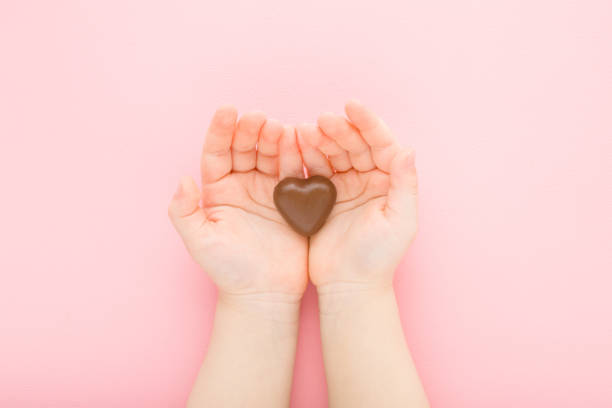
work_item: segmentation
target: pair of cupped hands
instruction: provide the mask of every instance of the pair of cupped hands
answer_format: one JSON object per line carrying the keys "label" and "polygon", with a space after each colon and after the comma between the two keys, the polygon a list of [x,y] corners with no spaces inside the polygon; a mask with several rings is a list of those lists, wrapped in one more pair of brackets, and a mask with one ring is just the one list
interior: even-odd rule
{"label": "pair of cupped hands", "polygon": [[[219,296],[276,303],[299,303],[309,278],[318,290],[330,293],[391,287],[395,269],[416,232],[417,182],[413,151],[402,147],[385,122],[358,101],[349,101],[345,106],[346,116],[330,113],[320,114],[316,124],[285,125],[257,111],[238,116],[234,106],[222,106],[215,112],[206,135],[201,160],[202,188],[190,177],[183,177],[169,205],[169,216],[195,261],[207,272],[219,289]],[[278,182],[287,177],[308,177],[319,174],[330,179],[337,189],[337,201],[323,227],[312,237],[303,237],[290,228],[274,205],[273,192]]]}

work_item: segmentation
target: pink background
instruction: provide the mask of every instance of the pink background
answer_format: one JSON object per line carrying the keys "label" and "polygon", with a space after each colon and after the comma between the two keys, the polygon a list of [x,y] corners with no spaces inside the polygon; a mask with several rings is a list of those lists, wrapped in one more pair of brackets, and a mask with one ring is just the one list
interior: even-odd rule
{"label": "pink background", "polygon": [[[420,232],[397,276],[397,291],[406,335],[433,407],[611,407],[612,403],[612,5],[610,1],[541,0],[497,1],[280,1],[0,1],[0,187],[0,407],[182,407],[206,348],[216,296],[208,279],[190,259],[166,217],[166,205],[180,175],[196,175],[204,131],[215,106],[231,101],[242,111],[259,108],[288,123],[313,121],[320,111],[340,111],[346,98],[360,98],[383,116],[405,143],[416,147],[421,186]],[[295,407],[326,406],[315,292],[310,287],[304,300],[292,402]]]}

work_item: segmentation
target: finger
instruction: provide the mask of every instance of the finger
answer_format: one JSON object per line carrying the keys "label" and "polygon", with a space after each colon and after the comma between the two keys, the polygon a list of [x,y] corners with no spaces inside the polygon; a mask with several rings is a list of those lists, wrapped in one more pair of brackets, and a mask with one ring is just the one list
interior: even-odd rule
{"label": "finger", "polygon": [[232,159],[230,149],[234,132],[237,115],[236,109],[232,106],[223,106],[217,110],[213,116],[212,120],[206,135],[201,161],[201,170],[203,183],[211,183],[216,181],[230,172],[232,167]]}
{"label": "finger", "polygon": [[232,168],[234,171],[243,172],[254,169],[256,165],[256,145],[260,131],[266,120],[264,112],[250,112],[243,115],[238,122],[232,144]]}
{"label": "finger", "polygon": [[320,150],[328,159],[335,172],[345,172],[352,168],[348,152],[340,146],[332,139],[323,133],[321,129],[316,125],[313,130],[304,133],[305,140],[312,146]]}
{"label": "finger", "polygon": [[284,126],[282,134],[279,143],[279,179],[283,179],[287,177],[297,177],[302,178],[304,177],[302,160],[300,154],[297,144],[295,128],[292,126]]}
{"label": "finger", "polygon": [[334,173],[334,172],[326,156],[318,149],[308,143],[306,135],[313,132],[317,132],[318,128],[315,124],[303,124],[297,127],[297,135],[298,145],[304,165],[308,172],[308,176],[316,175],[320,175],[330,178]]}
{"label": "finger", "polygon": [[404,231],[401,233],[411,234],[415,232],[410,229],[416,227],[417,193],[417,177],[414,157],[414,152],[408,149],[404,149],[399,151],[392,160],[390,168],[389,187],[387,202],[385,206],[385,214],[390,221]]}
{"label": "finger", "polygon": [[352,165],[356,170],[363,171],[367,171],[372,170],[375,166],[371,154],[369,146],[360,135],[357,129],[342,116],[331,113],[324,113],[318,119],[318,125],[325,134],[337,142],[343,148],[348,151],[350,160]]}
{"label": "finger", "polygon": [[392,133],[389,127],[380,118],[358,101],[353,100],[348,102],[345,107],[346,114],[351,121],[357,128],[368,145],[370,146],[374,162],[378,168],[386,172],[390,171],[391,160],[394,158],[399,149],[396,137]]}
{"label": "finger", "polygon": [[278,173],[278,143],[283,131],[283,126],[278,120],[272,119],[268,119],[261,129],[257,145],[257,152],[256,167],[261,172],[275,177]]}
{"label": "finger", "polygon": [[199,204],[201,196],[200,191],[192,177],[183,177],[179,183],[179,185],[170,202],[168,209],[168,215],[173,224],[181,236],[185,239],[189,236],[190,232],[199,227],[206,221],[205,213]]}

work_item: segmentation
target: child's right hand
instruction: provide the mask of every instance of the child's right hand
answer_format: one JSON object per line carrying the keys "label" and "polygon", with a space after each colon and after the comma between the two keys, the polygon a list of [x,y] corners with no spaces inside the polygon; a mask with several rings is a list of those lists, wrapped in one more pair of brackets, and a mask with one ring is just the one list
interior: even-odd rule
{"label": "child's right hand", "polygon": [[306,124],[298,127],[298,138],[304,163],[310,174],[319,174],[330,178],[336,187],[338,196],[336,204],[323,228],[311,238],[309,252],[309,277],[320,293],[349,292],[354,289],[359,291],[391,287],[394,271],[414,236],[417,226],[417,182],[413,151],[400,147],[397,140],[388,127],[380,118],[356,101],[347,103],[345,110],[350,121],[339,115],[329,113],[319,116],[318,126]]}
{"label": "child's right hand", "polygon": [[324,114],[319,117],[318,126],[306,125],[298,128],[298,138],[304,162],[309,173],[328,176],[337,188],[337,201],[325,225],[310,240],[308,261],[310,278],[317,287],[320,316],[321,340],[330,407],[428,407],[427,398],[421,385],[403,334],[392,282],[395,269],[416,232],[417,181],[413,152],[401,148],[385,123],[360,103],[350,101],[345,108],[349,120],[340,115]]}
{"label": "child's right hand", "polygon": [[293,127],[283,127],[279,122],[266,119],[263,113],[253,112],[243,115],[238,122],[235,108],[229,106],[218,109],[211,122],[206,138],[201,161],[202,181],[202,194],[192,177],[183,178],[169,206],[169,216],[191,255],[210,276],[219,289],[220,297],[255,300],[259,304],[265,302],[298,304],[307,284],[307,239],[294,232],[281,217],[272,201],[274,186],[284,177],[303,177],[302,163]]}

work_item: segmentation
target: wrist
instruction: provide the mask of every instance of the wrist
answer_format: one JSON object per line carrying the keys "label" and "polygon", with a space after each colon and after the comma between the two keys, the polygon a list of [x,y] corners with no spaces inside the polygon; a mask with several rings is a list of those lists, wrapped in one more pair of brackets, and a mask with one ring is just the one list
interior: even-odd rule
{"label": "wrist", "polygon": [[373,304],[385,299],[395,299],[395,295],[392,283],[335,282],[321,285],[317,287],[320,315],[322,319],[329,317],[336,317],[353,314]]}
{"label": "wrist", "polygon": [[246,317],[251,320],[270,325],[297,325],[299,320],[299,313],[301,296],[274,292],[265,293],[232,294],[219,291],[218,296],[217,307],[231,313]]}

